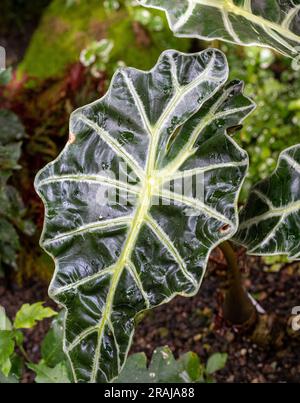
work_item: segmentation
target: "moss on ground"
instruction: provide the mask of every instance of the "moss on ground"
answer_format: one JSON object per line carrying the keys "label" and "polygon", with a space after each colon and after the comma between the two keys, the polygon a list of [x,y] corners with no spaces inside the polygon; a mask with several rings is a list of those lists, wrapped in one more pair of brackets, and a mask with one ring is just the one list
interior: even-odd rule
{"label": "moss on ground", "polygon": [[[159,32],[146,32],[149,39],[149,44],[141,43],[130,15],[130,11],[122,4],[121,10],[108,13],[104,8],[103,2],[96,0],[78,1],[68,7],[65,0],[53,0],[45,12],[38,28],[33,37],[24,59],[19,68],[19,73],[42,79],[61,77],[69,65],[75,63],[79,60],[80,52],[93,41],[108,38],[114,40],[115,46],[111,54],[111,61],[108,70],[119,61],[123,61],[127,65],[143,69],[148,69],[153,66],[161,52],[168,48],[175,48],[182,51],[188,51],[190,47],[190,40],[177,40],[167,26],[166,18],[161,13],[166,28]],[[153,11],[156,16],[159,12]]]}

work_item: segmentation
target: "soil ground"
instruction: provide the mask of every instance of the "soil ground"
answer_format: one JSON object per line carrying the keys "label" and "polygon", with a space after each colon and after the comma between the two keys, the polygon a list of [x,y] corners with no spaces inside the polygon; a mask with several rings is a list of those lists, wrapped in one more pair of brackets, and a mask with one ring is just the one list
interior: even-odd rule
{"label": "soil ground", "polygon": [[[162,306],[147,314],[139,324],[135,335],[132,352],[145,351],[149,358],[157,346],[169,345],[176,356],[188,351],[193,351],[199,354],[204,361],[214,352],[227,352],[229,357],[225,369],[218,373],[216,378],[218,382],[241,382],[245,383],[278,382],[300,382],[300,332],[293,332],[290,323],[292,307],[300,305],[299,289],[300,285],[300,264],[287,265],[279,272],[265,272],[263,261],[242,255],[240,259],[244,270],[247,274],[246,287],[267,313],[267,320],[262,320],[259,335],[241,334],[235,329],[226,325],[219,314],[223,293],[226,286],[226,266],[219,252],[214,252],[205,279],[198,295],[189,299],[178,297],[168,304]],[[33,303],[41,299],[54,306],[47,296],[47,286],[39,281],[32,280],[21,288],[15,285],[9,288],[0,280],[0,304],[6,308],[8,315],[12,318],[23,303]],[[25,347],[32,360],[36,361],[40,358],[39,345],[49,327],[49,321],[44,321],[33,330],[26,332]],[[23,382],[31,382],[33,378],[29,372],[24,375]]]}

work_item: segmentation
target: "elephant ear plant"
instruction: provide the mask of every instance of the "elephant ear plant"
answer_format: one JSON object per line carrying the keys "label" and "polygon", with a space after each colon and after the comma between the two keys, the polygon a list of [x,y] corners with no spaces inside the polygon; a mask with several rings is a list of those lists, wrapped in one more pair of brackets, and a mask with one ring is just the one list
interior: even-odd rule
{"label": "elephant ear plant", "polygon": [[69,142],[61,155],[38,174],[35,185],[46,207],[45,223],[41,245],[55,260],[56,268],[50,291],[51,297],[66,309],[64,349],[70,361],[75,382],[105,382],[114,380],[123,367],[132,341],[135,317],[141,312],[167,302],[177,295],[191,296],[197,293],[204,275],[211,250],[219,244],[233,237],[238,228],[238,198],[248,167],[248,156],[226,132],[234,132],[255,105],[242,94],[243,86],[238,80],[226,85],[228,74],[227,60],[221,52],[210,49],[198,54],[188,55],[172,51],[165,51],[152,71],[144,72],[129,68],[120,69],[114,76],[108,93],[104,98],[74,112],[71,118]]}
{"label": "elephant ear plant", "polygon": [[[236,81],[227,84],[228,68],[226,58],[219,50],[209,49],[200,53],[188,55],[173,51],[165,51],[150,73],[128,68],[118,70],[105,97],[74,112],[71,118],[69,141],[61,155],[38,174],[35,186],[45,205],[46,213],[41,245],[55,260],[56,268],[49,295],[65,308],[64,347],[75,382],[113,382],[124,366],[134,333],[135,319],[139,313],[167,302],[177,295],[192,296],[199,291],[211,250],[220,245],[231,267],[232,283],[224,307],[225,316],[237,324],[251,320],[254,309],[241,284],[237,259],[228,241],[232,239],[248,248],[252,254],[287,254],[293,258],[299,256],[299,190],[300,154],[298,146],[282,153],[276,173],[253,188],[239,221],[238,198],[249,167],[248,154],[238,146],[231,136],[240,128],[243,121],[254,108],[254,103],[243,95],[243,83]],[[238,43],[268,45],[290,56],[295,55],[295,47],[299,42],[297,23],[299,6],[289,1],[187,1],[146,0],[141,3],[167,10],[172,28],[178,35],[195,36],[210,39],[217,37]]]}
{"label": "elephant ear plant", "polygon": [[247,247],[250,254],[259,255],[287,255],[290,260],[299,260],[300,256],[300,156],[300,145],[296,145],[282,152],[280,156],[277,168],[271,176],[253,187],[248,200],[244,208],[241,212],[239,231],[235,237],[235,240]]}
{"label": "elephant ear plant", "polygon": [[289,57],[297,57],[300,53],[300,30],[299,26],[300,12],[300,5],[298,1],[288,0],[174,0],[137,0],[140,4],[165,11],[167,15],[169,24],[176,36],[181,37],[190,37],[208,40],[218,39],[241,45],[252,46],[263,46],[272,48]]}

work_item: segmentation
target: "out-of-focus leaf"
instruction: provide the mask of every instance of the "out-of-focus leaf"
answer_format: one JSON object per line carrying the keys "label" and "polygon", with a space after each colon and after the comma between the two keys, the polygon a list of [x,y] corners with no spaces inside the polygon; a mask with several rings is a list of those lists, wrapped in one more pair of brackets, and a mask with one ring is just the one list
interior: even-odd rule
{"label": "out-of-focus leaf", "polygon": [[137,353],[129,356],[121,373],[115,382],[118,383],[146,383],[150,382],[149,373],[147,367],[147,356],[143,353]]}
{"label": "out-of-focus leaf", "polygon": [[62,310],[53,320],[49,331],[43,341],[41,348],[41,352],[43,360],[48,367],[54,367],[58,364],[66,360],[66,357],[63,351],[63,327],[64,315],[66,314]]}
{"label": "out-of-focus leaf", "polygon": [[10,358],[7,358],[6,361],[3,362],[1,366],[1,370],[4,376],[7,377],[9,376],[12,366],[12,364]]}
{"label": "out-of-focus leaf", "polygon": [[70,378],[69,380],[68,375],[66,367],[64,363],[61,363],[55,366],[55,368],[51,368],[42,362],[38,364],[28,364],[28,368],[29,368],[36,373],[35,383],[47,384],[51,383],[66,384],[70,383]]}
{"label": "out-of-focus leaf", "polygon": [[12,325],[9,319],[6,315],[5,309],[1,306],[0,307],[0,331],[4,331],[8,330],[8,331],[12,330]]}
{"label": "out-of-focus leaf", "polygon": [[19,160],[21,153],[21,145],[23,145],[19,142],[17,143],[13,143],[7,144],[4,146],[0,145],[0,164],[1,175],[2,177],[2,172],[6,175],[6,179],[8,177],[10,172],[14,170],[20,169],[20,167],[17,162]]}
{"label": "out-of-focus leaf", "polygon": [[226,364],[228,357],[229,356],[225,353],[215,353],[209,358],[206,367],[206,374],[211,375],[220,370],[224,368]]}
{"label": "out-of-focus leaf", "polygon": [[10,358],[12,367],[10,372],[9,377],[12,377],[16,379],[16,380],[20,380],[21,377],[23,372],[24,366],[24,361],[23,357],[22,357],[16,353],[14,353]]}
{"label": "out-of-focus leaf", "polygon": [[8,68],[8,69],[1,71],[0,72],[0,86],[4,86],[8,84],[11,81],[12,77],[12,68]]}
{"label": "out-of-focus leaf", "polygon": [[[126,359],[134,331],[134,319],[140,312],[167,302],[177,295],[192,296],[199,290],[209,255],[213,247],[235,234],[238,222],[237,199],[248,168],[248,156],[227,133],[227,129],[240,125],[243,120],[254,108],[254,104],[244,96],[242,82],[234,81],[226,86],[228,67],[224,55],[216,50],[210,49],[197,54],[188,55],[173,51],[164,52],[155,66],[149,73],[130,68],[120,69],[115,75],[108,93],[104,98],[78,110],[72,115],[70,140],[62,154],[38,174],[34,184],[46,207],[45,224],[41,244],[50,255],[55,258],[56,270],[50,289],[50,295],[67,309],[66,329],[64,339],[65,350],[72,362],[75,382],[107,382],[117,377]],[[179,187],[184,178],[189,183],[183,195]],[[114,200],[109,199],[110,190],[115,191],[118,197]]]}
{"label": "out-of-focus leaf", "polygon": [[4,146],[13,143],[17,143],[21,140],[25,138],[25,132],[24,127],[17,115],[10,111],[5,109],[0,109],[0,143]]}
{"label": "out-of-focus leaf", "polygon": [[8,330],[4,331],[0,331],[0,369],[5,376],[8,376],[11,367],[10,366],[10,358],[14,352],[15,345],[14,336],[12,331],[6,331]]}
{"label": "out-of-focus leaf", "polygon": [[13,375],[10,375],[7,377],[2,374],[0,370],[0,384],[14,384],[19,383],[18,379]]}
{"label": "out-of-focus leaf", "polygon": [[298,1],[287,0],[176,0],[137,0],[143,5],[163,10],[167,13],[169,24],[177,37],[193,37],[208,40],[218,39],[242,45],[271,47],[288,56],[295,57],[299,56],[300,38],[300,9]]}
{"label": "out-of-focus leaf", "polygon": [[24,127],[18,117],[13,112],[2,109],[0,111],[0,218],[0,276],[4,274],[4,269],[8,267],[17,268],[17,258],[20,247],[19,237],[17,230],[27,235],[32,235],[35,229],[30,221],[24,220],[25,210],[23,202],[16,189],[11,186],[7,185],[7,182],[15,170],[20,169],[18,162],[21,155],[21,148],[22,144],[21,140],[25,137]]}
{"label": "out-of-focus leaf", "polygon": [[296,145],[282,152],[279,158],[277,167],[273,174],[253,187],[248,200],[240,215],[240,223],[239,230],[235,237],[236,241],[245,246],[248,250],[249,254],[256,255],[287,255],[291,260],[300,259],[300,145]]}
{"label": "out-of-focus leaf", "polygon": [[15,329],[29,329],[34,327],[38,321],[55,316],[57,313],[50,308],[46,307],[47,308],[43,307],[43,302],[39,302],[32,305],[24,304],[21,308],[17,313],[14,323]]}
{"label": "out-of-focus leaf", "polygon": [[4,268],[3,264],[9,266],[16,268],[16,264],[17,254],[20,248],[19,238],[17,233],[15,229],[11,223],[4,219],[0,219],[0,270]]}
{"label": "out-of-focus leaf", "polygon": [[180,357],[178,360],[178,363],[181,369],[181,377],[187,380],[185,381],[187,382],[199,382],[204,381],[204,367],[200,360],[199,356],[195,353],[191,352],[188,352]]}
{"label": "out-of-focus leaf", "polygon": [[149,367],[147,367],[147,359],[144,353],[139,353],[131,355],[126,362],[123,370],[118,378],[117,377],[116,383],[195,383],[204,382],[203,374],[204,372],[204,367],[201,363],[197,354],[191,352],[184,355],[177,360],[176,361],[171,351],[168,347],[162,347],[154,351]]}

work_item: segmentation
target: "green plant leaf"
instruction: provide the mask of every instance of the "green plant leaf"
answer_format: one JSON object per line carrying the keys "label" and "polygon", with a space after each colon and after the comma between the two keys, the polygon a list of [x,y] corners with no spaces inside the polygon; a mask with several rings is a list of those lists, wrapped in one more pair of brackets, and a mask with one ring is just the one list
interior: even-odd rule
{"label": "green plant leaf", "polygon": [[8,84],[11,81],[12,77],[12,69],[11,67],[3,71],[0,71],[0,86],[4,86]]}
{"label": "green plant leaf", "polygon": [[[117,377],[126,359],[134,331],[134,318],[142,311],[167,302],[177,295],[193,296],[199,289],[211,250],[222,241],[231,238],[237,229],[237,200],[248,166],[248,157],[226,133],[227,129],[238,126],[254,107],[253,103],[242,94],[243,86],[238,80],[225,86],[228,74],[228,67],[224,55],[216,50],[210,49],[198,54],[188,55],[172,51],[164,52],[155,67],[148,73],[130,68],[121,69],[115,74],[108,94],[100,100],[77,111],[71,117],[70,140],[61,155],[38,174],[34,184],[46,207],[45,222],[41,245],[56,261],[56,270],[50,289],[50,296],[67,309],[64,348],[72,363],[74,379],[80,382],[107,382]],[[184,178],[189,184],[182,195],[179,188]]]}
{"label": "green plant leaf", "polygon": [[170,27],[178,37],[195,37],[206,40],[221,40],[247,46],[263,46],[273,48],[285,55],[292,57],[299,57],[300,35],[299,21],[300,15],[300,6],[297,1],[265,0],[260,1],[250,0],[137,0],[140,4],[166,11]]}
{"label": "green plant leaf", "polygon": [[22,357],[15,352],[10,358],[10,359],[12,366],[9,376],[10,378],[14,378],[18,381],[21,377],[23,372],[24,366],[24,361],[23,357]]}
{"label": "green plant leaf", "polygon": [[0,331],[0,368],[6,377],[8,375],[7,371],[8,365],[8,361],[13,353],[15,348],[14,335],[12,331]]}
{"label": "green plant leaf", "polygon": [[65,312],[61,311],[53,320],[49,331],[44,339],[42,343],[41,350],[42,357],[46,365],[50,367],[54,367],[61,362],[65,361],[66,357],[63,351],[63,324]]}
{"label": "green plant leaf", "polygon": [[258,255],[287,255],[292,260],[299,259],[300,255],[300,185],[300,144],[287,149],[281,153],[276,170],[270,177],[262,181],[253,187],[248,200],[240,215],[240,228],[234,240],[248,248],[249,254]]}
{"label": "green plant leaf", "polygon": [[208,359],[206,367],[206,374],[211,375],[220,370],[224,368],[226,364],[228,357],[229,356],[225,353],[215,353]]}
{"label": "green plant leaf", "polygon": [[70,383],[68,376],[66,367],[64,363],[61,363],[55,366],[55,368],[51,368],[46,365],[42,361],[38,364],[28,364],[27,367],[36,373],[35,383],[48,384],[50,383],[55,384],[55,383],[60,384],[66,384]]}
{"label": "green plant leaf", "polygon": [[12,330],[12,325],[9,319],[6,315],[5,309],[1,306],[0,307],[0,331],[4,331],[8,330],[8,331]]}
{"label": "green plant leaf", "polygon": [[0,384],[14,384],[19,383],[18,379],[13,375],[9,375],[8,377],[4,376],[0,370]]}
{"label": "green plant leaf", "polygon": [[188,352],[180,357],[178,361],[178,363],[181,368],[181,377],[186,380],[187,383],[192,382],[203,382],[204,380],[204,367],[202,364],[198,355],[192,352]]}
{"label": "green plant leaf", "polygon": [[152,380],[149,375],[147,367],[147,356],[143,353],[137,353],[128,357],[126,363],[119,376],[115,382],[118,383],[147,383]]}
{"label": "green plant leaf", "polygon": [[126,362],[125,367],[116,381],[118,383],[189,383],[202,381],[203,367],[197,354],[193,353],[188,353],[176,360],[168,347],[162,347],[155,350],[149,367],[147,367],[147,359],[144,353],[139,353],[131,355]]}
{"label": "green plant leaf", "polygon": [[4,361],[1,367],[1,370],[4,376],[7,377],[9,376],[12,366],[12,364],[10,358],[7,358],[6,361]]}
{"label": "green plant leaf", "polygon": [[43,302],[39,302],[32,305],[28,304],[24,304],[21,308],[17,313],[14,324],[15,329],[29,329],[34,327],[38,321],[55,316],[57,313],[50,308],[43,307]]}

